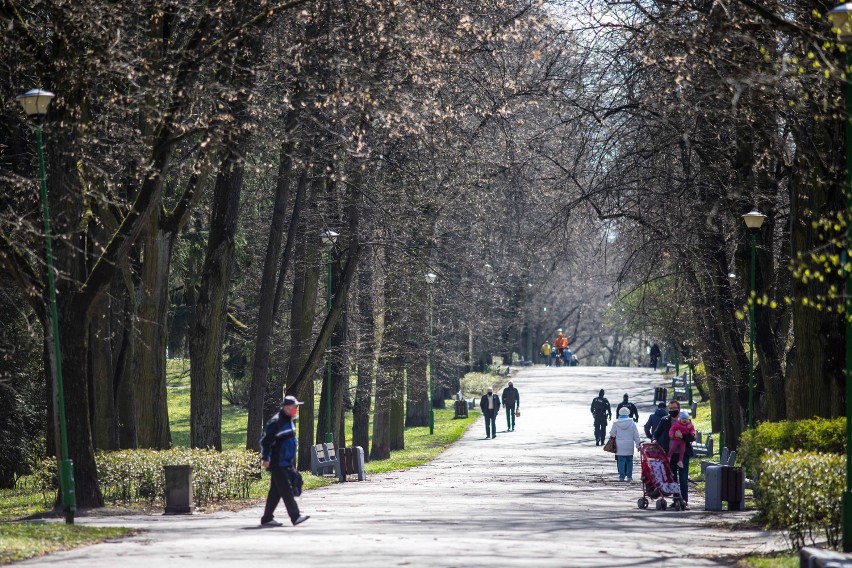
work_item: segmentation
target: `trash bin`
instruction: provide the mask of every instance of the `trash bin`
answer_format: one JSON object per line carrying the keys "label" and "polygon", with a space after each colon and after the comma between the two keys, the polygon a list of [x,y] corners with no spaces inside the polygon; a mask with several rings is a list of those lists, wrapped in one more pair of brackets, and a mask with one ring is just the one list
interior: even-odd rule
{"label": "trash bin", "polygon": [[170,466],[164,466],[165,480],[165,514],[191,514],[193,502],[192,483],[192,465],[172,465]]}
{"label": "trash bin", "polygon": [[721,500],[728,501],[728,511],[745,510],[744,487],[744,473],[741,467],[721,466]]}
{"label": "trash bin", "polygon": [[722,511],[722,466],[718,465],[709,465],[705,470],[705,510],[710,511]]}

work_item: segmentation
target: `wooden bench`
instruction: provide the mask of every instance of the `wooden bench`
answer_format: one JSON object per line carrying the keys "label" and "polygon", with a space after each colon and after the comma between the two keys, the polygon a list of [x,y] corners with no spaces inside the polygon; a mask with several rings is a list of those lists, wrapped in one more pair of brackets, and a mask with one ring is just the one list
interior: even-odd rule
{"label": "wooden bench", "polygon": [[654,389],[654,398],[653,405],[656,406],[660,402],[668,403],[667,394],[667,389],[664,387],[659,387]]}
{"label": "wooden bench", "polygon": [[462,418],[466,418],[469,416],[468,411],[468,402],[463,399],[454,401],[454,419]]}
{"label": "wooden bench", "polygon": [[342,476],[340,462],[337,456],[333,443],[323,443],[314,445],[311,454],[311,470],[314,475],[324,476],[325,475],[335,475],[339,480]]}
{"label": "wooden bench", "polygon": [[341,470],[339,478],[341,482],[347,481],[347,476],[352,475],[357,475],[358,482],[365,480],[365,464],[364,451],[361,446],[355,446],[353,447],[341,447],[339,457]]}

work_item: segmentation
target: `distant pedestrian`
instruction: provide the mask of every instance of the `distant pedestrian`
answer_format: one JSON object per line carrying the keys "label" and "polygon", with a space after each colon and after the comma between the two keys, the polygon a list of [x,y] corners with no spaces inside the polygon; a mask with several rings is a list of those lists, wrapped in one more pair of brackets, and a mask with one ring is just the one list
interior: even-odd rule
{"label": "distant pedestrian", "polygon": [[598,396],[592,401],[590,410],[594,418],[594,422],[596,445],[603,445],[605,441],[607,421],[612,419],[611,407],[609,401],[604,397],[605,391],[601,389]]}
{"label": "distant pedestrian", "polygon": [[507,431],[514,431],[515,425],[515,412],[519,407],[519,391],[513,386],[513,382],[509,381],[507,386],[503,391],[501,397],[503,405],[506,411],[507,427]]}
{"label": "distant pedestrian", "polygon": [[283,500],[288,514],[294,526],[308,520],[310,516],[302,515],[294,497],[290,479],[290,471],[294,472],[297,446],[296,429],[294,419],[298,413],[298,406],[304,404],[289,394],[281,402],[280,411],[266,423],[260,443],[261,449],[262,467],[270,472],[271,479],[264,512],[261,521],[261,526],[268,527],[282,526],[274,517],[274,513],[279,501]]}
{"label": "distant pedestrian", "polygon": [[[696,433],[688,414],[684,411],[680,411],[677,421],[673,421],[669,431],[670,444],[668,452],[668,456],[671,461],[676,462],[677,467],[681,468],[685,467],[683,461],[686,449],[686,443],[684,439],[691,435],[694,439]],[[676,437],[676,432],[682,433],[681,437]]]}
{"label": "distant pedestrian", "polygon": [[620,481],[632,481],[634,446],[638,451],[641,440],[635,421],[630,420],[629,411],[625,406],[618,410],[618,419],[614,422],[609,435],[616,438],[616,459],[619,478]]}
{"label": "distant pedestrian", "polygon": [[579,361],[576,354],[572,354],[571,361],[571,366],[579,366]]}
{"label": "distant pedestrian", "polygon": [[558,364],[558,353],[556,349],[551,350],[550,359],[550,366],[554,367],[559,365]]}
{"label": "distant pedestrian", "polygon": [[651,365],[655,371],[657,369],[658,361],[661,356],[661,352],[660,348],[658,344],[654,343],[650,349],[650,353]]}
{"label": "distant pedestrian", "polygon": [[622,408],[627,408],[629,411],[629,417],[633,418],[634,422],[638,422],[639,418],[638,410],[634,404],[629,401],[629,396],[626,392],[623,396],[623,401],[617,405],[617,413]]}
{"label": "distant pedestrian", "polygon": [[564,365],[567,366],[571,366],[572,364],[573,353],[569,346],[564,349],[563,354]]}
{"label": "distant pedestrian", "polygon": [[644,426],[644,430],[646,437],[653,440],[655,430],[662,418],[667,415],[666,404],[665,402],[660,402],[654,413],[649,416],[648,420]]}
{"label": "distant pedestrian", "polygon": [[550,367],[551,363],[551,356],[552,348],[549,342],[545,341],[541,346],[540,351],[545,360],[545,365]]}
{"label": "distant pedestrian", "polygon": [[[681,495],[683,499],[684,503],[688,505],[688,482],[689,460],[693,455],[692,443],[696,440],[694,436],[677,431],[674,436],[683,440],[686,444],[686,448],[682,462],[684,466],[680,467],[676,462],[672,464],[672,472],[674,477],[680,485]],[[676,400],[670,400],[667,406],[668,414],[661,419],[654,433],[654,438],[668,454],[670,444],[670,430],[673,422],[679,418],[680,412],[680,403]]]}
{"label": "distant pedestrian", "polygon": [[480,403],[480,407],[485,418],[486,435],[486,439],[492,438],[496,438],[496,417],[500,408],[500,399],[493,391],[493,387],[488,387],[487,392],[481,399]]}
{"label": "distant pedestrian", "polygon": [[562,328],[557,329],[557,335],[554,342],[554,346],[556,349],[560,357],[562,356],[563,352],[568,346],[568,339],[564,336]]}

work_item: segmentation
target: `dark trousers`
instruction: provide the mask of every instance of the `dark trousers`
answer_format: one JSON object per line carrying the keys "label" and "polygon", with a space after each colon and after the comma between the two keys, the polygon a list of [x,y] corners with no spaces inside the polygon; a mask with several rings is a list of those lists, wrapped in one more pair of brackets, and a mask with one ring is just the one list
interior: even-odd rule
{"label": "dark trousers", "polygon": [[515,426],[515,410],[514,406],[508,407],[507,405],[506,409],[507,429],[513,430]]}
{"label": "dark trousers", "polygon": [[495,410],[490,411],[486,409],[483,413],[485,417],[486,437],[496,437],[496,417],[497,411]]}
{"label": "dark trousers", "polygon": [[262,523],[273,519],[275,510],[279,501],[283,499],[288,515],[293,523],[300,515],[300,511],[292,492],[289,480],[287,476],[285,468],[271,468],[269,471],[271,476],[271,480],[266,502],[264,513],[261,519]]}
{"label": "dark trousers", "polygon": [[595,416],[594,423],[596,444],[604,444],[606,440],[606,433],[607,419],[606,415],[602,416]]}
{"label": "dark trousers", "polygon": [[672,469],[673,479],[679,483],[680,487],[681,496],[685,502],[688,502],[688,481],[689,461],[689,457],[685,457],[682,459],[683,463],[683,468],[677,467],[677,461],[675,458],[670,464]]}

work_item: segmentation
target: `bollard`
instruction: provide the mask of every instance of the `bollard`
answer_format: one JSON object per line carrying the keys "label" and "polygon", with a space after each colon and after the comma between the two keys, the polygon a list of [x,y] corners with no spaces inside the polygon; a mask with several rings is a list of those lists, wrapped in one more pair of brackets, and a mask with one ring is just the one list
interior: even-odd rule
{"label": "bollard", "polygon": [[165,514],[192,514],[193,497],[192,488],[192,465],[173,465],[171,466],[164,466],[165,480]]}

